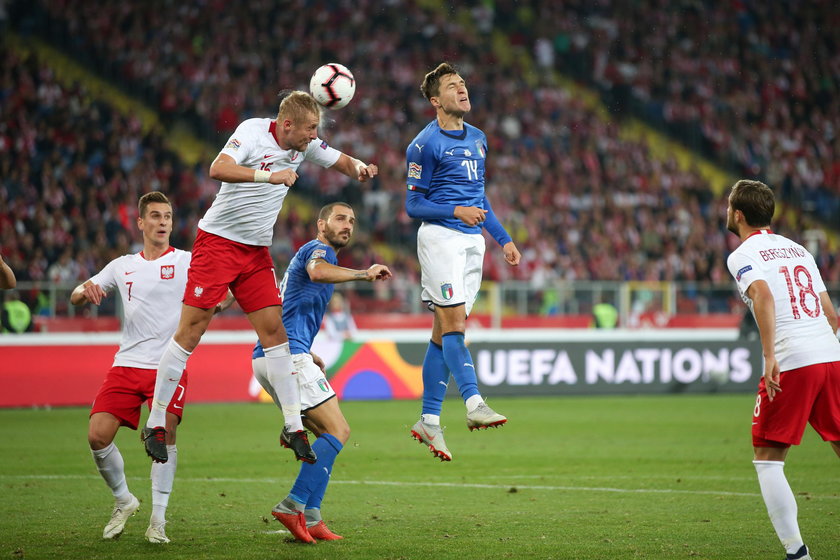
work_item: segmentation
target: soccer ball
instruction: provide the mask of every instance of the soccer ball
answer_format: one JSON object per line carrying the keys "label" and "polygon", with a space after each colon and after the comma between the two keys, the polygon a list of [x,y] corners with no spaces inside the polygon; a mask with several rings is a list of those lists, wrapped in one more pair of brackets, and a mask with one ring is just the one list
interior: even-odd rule
{"label": "soccer ball", "polygon": [[310,81],[310,92],[317,102],[323,106],[332,109],[339,109],[347,105],[354,96],[356,85],[354,75],[344,66],[337,63],[328,63],[318,68],[314,73]]}

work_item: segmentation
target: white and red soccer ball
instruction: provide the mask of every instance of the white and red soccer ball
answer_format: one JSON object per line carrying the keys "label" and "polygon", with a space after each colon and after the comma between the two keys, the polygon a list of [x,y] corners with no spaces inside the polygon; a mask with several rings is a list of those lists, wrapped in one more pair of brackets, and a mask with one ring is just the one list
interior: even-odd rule
{"label": "white and red soccer ball", "polygon": [[317,102],[328,109],[339,109],[347,105],[354,96],[356,85],[355,79],[351,71],[341,64],[335,63],[328,63],[318,68],[314,73],[310,81],[310,92]]}

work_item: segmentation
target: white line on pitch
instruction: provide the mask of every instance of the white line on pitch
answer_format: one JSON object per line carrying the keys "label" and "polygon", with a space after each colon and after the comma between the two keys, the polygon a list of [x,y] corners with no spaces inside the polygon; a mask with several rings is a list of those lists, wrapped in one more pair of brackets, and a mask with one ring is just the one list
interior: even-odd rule
{"label": "white line on pitch", "polygon": [[[628,488],[573,486],[505,484],[496,484],[433,482],[341,480],[330,480],[332,485],[408,486],[492,489],[506,491],[515,486],[517,490],[538,490],[598,492],[617,493],[710,495],[721,496],[751,497],[760,497],[760,493],[707,490],[690,490],[659,488]],[[202,478],[190,477],[192,478],[178,478],[179,482],[212,483],[250,483],[269,484],[289,482],[285,479],[267,478],[230,478],[224,477],[214,478],[210,477]],[[39,480],[87,479],[95,480],[100,477],[93,475],[0,475],[0,479]],[[840,499],[840,495],[826,495],[810,493],[806,496],[810,499],[824,499],[835,500]],[[147,476],[141,477],[126,477],[133,480],[148,480]]]}

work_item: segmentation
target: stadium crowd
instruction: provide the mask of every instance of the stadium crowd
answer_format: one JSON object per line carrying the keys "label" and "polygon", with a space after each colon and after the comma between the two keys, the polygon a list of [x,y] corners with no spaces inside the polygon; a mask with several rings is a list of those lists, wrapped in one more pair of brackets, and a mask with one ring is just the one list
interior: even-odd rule
{"label": "stadium crowd", "polygon": [[[388,263],[405,286],[417,283],[413,248],[416,226],[403,210],[406,144],[433,115],[417,88],[424,69],[441,60],[453,60],[467,79],[474,107],[467,120],[485,129],[490,145],[487,174],[495,209],[523,251],[523,267],[503,267],[500,251],[488,250],[485,279],[526,279],[539,289],[556,280],[672,280],[728,282],[724,259],[737,240],[725,232],[725,198],[713,192],[698,171],[652,157],[646,144],[621,138],[619,120],[605,119],[572,95],[539,79],[535,87],[523,68],[495,52],[490,29],[504,29],[512,44],[532,46],[537,67],[584,75],[616,97],[624,85],[629,99],[645,99],[650,122],[665,122],[676,131],[696,126],[718,141],[709,144],[713,156],[741,158],[738,173],[764,177],[790,200],[819,193],[817,208],[829,210],[839,204],[837,142],[831,122],[837,123],[837,100],[825,102],[824,81],[798,80],[801,96],[782,88],[784,63],[754,45],[799,47],[764,24],[765,11],[750,4],[737,25],[714,25],[722,15],[713,5],[685,17],[668,7],[609,8],[573,3],[509,2],[481,3],[465,18],[403,0],[348,2],[299,2],[299,9],[274,10],[267,0],[247,3],[230,11],[213,1],[92,4],[80,0],[12,2],[9,11],[20,33],[38,35],[155,107],[165,124],[184,123],[219,148],[239,120],[274,113],[280,87],[306,89],[311,71],[326,60],[339,60],[353,70],[360,85],[349,107],[332,113],[321,134],[333,145],[379,164],[380,178],[362,186],[309,166],[294,189],[315,204],[340,199],[356,204],[364,232],[342,256],[343,264],[357,268],[383,258],[375,249],[382,242],[396,248]],[[59,84],[48,64],[6,48],[0,70],[0,249],[23,281],[80,280],[132,246],[136,199],[142,192],[157,188],[172,196],[177,218],[172,245],[189,248],[197,223],[218,188],[206,175],[212,155],[189,167],[167,145],[166,130],[144,130],[136,116],[121,114],[78,84]],[[282,271],[291,254],[313,234],[291,202],[277,224],[273,252]],[[816,251],[827,282],[840,282],[840,260],[823,249]],[[800,231],[803,212],[791,211],[777,220],[776,229]],[[801,44],[825,44],[819,27],[803,26]],[[712,29],[723,36],[721,46],[734,52],[721,58],[712,43],[699,40]],[[814,58],[817,69],[836,68],[836,51]],[[642,33],[632,23],[655,21],[668,33]],[[757,64],[748,81],[733,71],[747,64]],[[757,91],[754,86],[768,76],[775,87]],[[746,25],[749,42],[734,40]],[[803,9],[802,21],[813,21],[812,12]]]}
{"label": "stadium crowd", "polygon": [[656,124],[701,153],[714,158],[741,176],[758,177],[780,189],[781,198],[835,227],[840,221],[840,57],[836,32],[840,17],[832,1],[730,2],[550,2],[502,0],[494,3],[494,26],[505,30],[516,44],[529,46],[542,69],[559,69],[600,88],[611,107],[619,112],[632,110],[647,121]]}

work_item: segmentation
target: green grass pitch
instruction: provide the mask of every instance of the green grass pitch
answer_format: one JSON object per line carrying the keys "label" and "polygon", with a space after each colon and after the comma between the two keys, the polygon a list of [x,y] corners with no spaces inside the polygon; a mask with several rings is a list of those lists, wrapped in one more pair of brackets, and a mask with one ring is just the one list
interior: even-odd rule
{"label": "green grass pitch", "polygon": [[[419,403],[402,401],[341,403],[354,432],[337,461],[322,512],[330,527],[346,539],[309,545],[297,544],[270,515],[271,507],[286,495],[299,469],[291,453],[278,445],[280,413],[270,404],[189,405],[179,433],[179,466],[168,514],[169,545],[151,545],[143,537],[151,510],[149,466],[137,433],[123,429],[116,440],[125,459],[129,486],[143,504],[118,541],[102,541],[101,533],[114,501],[94,468],[86,443],[87,409],[0,410],[0,552],[2,558],[331,559],[682,559],[781,559],[785,555],[768,520],[751,462],[749,426],[753,395],[495,398],[489,404],[511,419],[504,428],[471,433],[465,428],[463,404],[448,399],[442,417],[454,462],[440,463],[408,434],[419,412]],[[840,471],[837,458],[809,427],[803,445],[791,451],[785,471],[797,496],[802,533],[817,560],[840,559]]]}

